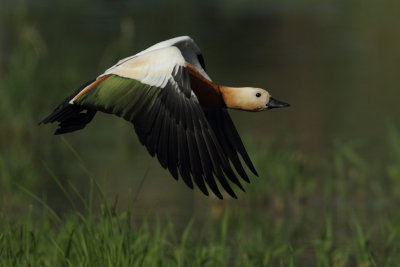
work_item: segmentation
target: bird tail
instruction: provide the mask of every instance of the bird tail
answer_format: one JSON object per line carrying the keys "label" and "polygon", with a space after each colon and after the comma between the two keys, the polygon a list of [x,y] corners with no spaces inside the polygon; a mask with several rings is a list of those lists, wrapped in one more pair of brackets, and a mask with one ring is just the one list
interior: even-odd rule
{"label": "bird tail", "polygon": [[38,124],[44,124],[58,122],[59,129],[58,127],[55,132],[56,135],[71,132],[82,129],[92,120],[95,115],[96,110],[91,108],[85,107],[78,105],[69,103],[71,99],[77,95],[81,91],[90,84],[95,81],[91,81],[86,83],[76,90],[72,95],[67,98],[48,116]]}

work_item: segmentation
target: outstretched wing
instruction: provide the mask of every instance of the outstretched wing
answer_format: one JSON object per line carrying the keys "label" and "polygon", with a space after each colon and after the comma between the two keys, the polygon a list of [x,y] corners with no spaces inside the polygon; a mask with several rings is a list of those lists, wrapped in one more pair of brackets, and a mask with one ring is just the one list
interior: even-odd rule
{"label": "outstretched wing", "polygon": [[216,180],[232,197],[237,198],[228,181],[229,180],[243,189],[230,165],[231,153],[224,149],[232,149],[232,145],[221,144],[221,132],[215,132],[219,125],[211,125],[196,96],[190,86],[190,79],[185,61],[179,49],[174,46],[151,51],[130,59],[108,70],[98,78],[104,80],[94,87],[89,86],[69,102],[73,104],[115,114],[132,122],[141,143],[145,145],[151,155],[157,157],[161,165],[169,170],[173,177],[178,180],[178,172],[189,187],[193,189],[193,181],[204,194],[208,195],[207,185],[219,198],[223,198],[217,186]]}

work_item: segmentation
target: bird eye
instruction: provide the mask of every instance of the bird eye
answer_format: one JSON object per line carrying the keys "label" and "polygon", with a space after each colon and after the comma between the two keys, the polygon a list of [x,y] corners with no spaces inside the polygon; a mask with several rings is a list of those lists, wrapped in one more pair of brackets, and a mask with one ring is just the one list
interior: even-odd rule
{"label": "bird eye", "polygon": [[261,95],[261,93],[256,93],[256,97],[260,97]]}

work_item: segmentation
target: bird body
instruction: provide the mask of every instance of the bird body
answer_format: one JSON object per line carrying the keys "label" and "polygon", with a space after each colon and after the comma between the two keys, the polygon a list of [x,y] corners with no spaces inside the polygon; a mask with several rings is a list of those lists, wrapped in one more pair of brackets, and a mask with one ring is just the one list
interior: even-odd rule
{"label": "bird body", "polygon": [[157,157],[161,165],[168,170],[176,180],[180,176],[191,189],[194,182],[204,194],[209,195],[207,185],[217,197],[222,198],[216,180],[232,197],[236,196],[230,185],[228,180],[244,190],[233,169],[232,165],[240,177],[249,183],[249,179],[238,156],[240,155],[252,173],[257,174],[232,121],[226,109],[230,108],[251,111],[260,111],[289,105],[273,99],[265,89],[247,87],[239,88],[218,85],[212,81],[205,71],[205,64],[199,48],[190,37],[184,36],[160,42],[133,56],[123,59],[108,69],[95,80],[84,84],[62,103],[47,117],[41,123],[60,122],[55,134],[63,134],[84,128],[93,118],[96,112],[100,111],[117,115],[132,123],[141,143],[145,145],[150,154]]}

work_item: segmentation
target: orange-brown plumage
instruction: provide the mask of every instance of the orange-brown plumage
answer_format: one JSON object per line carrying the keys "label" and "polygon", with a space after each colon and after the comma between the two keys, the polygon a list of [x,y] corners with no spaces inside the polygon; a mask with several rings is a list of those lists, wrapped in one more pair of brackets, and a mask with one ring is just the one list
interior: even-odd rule
{"label": "orange-brown plumage", "polygon": [[193,90],[202,106],[208,108],[219,108],[226,107],[222,97],[219,85],[207,79],[194,68],[190,63],[186,62],[186,66],[187,66],[190,78],[191,89]]}

